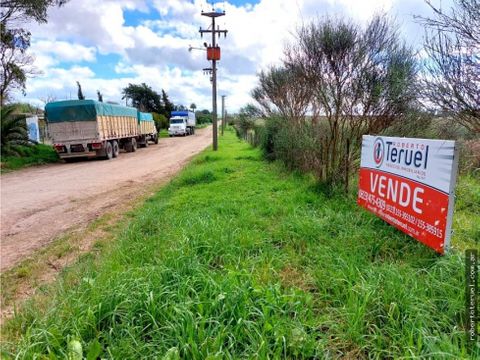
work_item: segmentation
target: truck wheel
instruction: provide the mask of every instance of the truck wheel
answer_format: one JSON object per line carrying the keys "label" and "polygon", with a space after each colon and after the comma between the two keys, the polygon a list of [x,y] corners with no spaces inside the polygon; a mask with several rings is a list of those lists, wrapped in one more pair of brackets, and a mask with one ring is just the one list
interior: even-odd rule
{"label": "truck wheel", "polygon": [[105,149],[105,159],[108,160],[109,160],[113,158],[113,147],[111,143],[110,142],[106,142]]}
{"label": "truck wheel", "polygon": [[154,140],[154,144],[158,144],[159,140],[158,134],[155,134],[154,138],[153,142]]}
{"label": "truck wheel", "polygon": [[148,138],[145,136],[144,145],[143,145],[146,149],[149,145]]}
{"label": "truck wheel", "polygon": [[112,146],[113,150],[112,154],[114,158],[118,157],[119,153],[119,145],[117,141],[115,140],[112,142]]}
{"label": "truck wheel", "polygon": [[132,148],[131,152],[136,152],[137,148],[137,142],[135,138],[132,138],[131,141],[131,150]]}

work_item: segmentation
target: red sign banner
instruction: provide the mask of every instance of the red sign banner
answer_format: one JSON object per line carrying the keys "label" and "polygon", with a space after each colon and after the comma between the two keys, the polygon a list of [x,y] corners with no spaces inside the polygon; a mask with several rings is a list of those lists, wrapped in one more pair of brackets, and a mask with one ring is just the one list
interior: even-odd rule
{"label": "red sign banner", "polygon": [[454,189],[458,161],[454,141],[431,140],[385,137],[364,136],[362,146],[362,157],[359,178],[358,204],[395,227],[442,254],[448,249],[450,237],[453,212]]}

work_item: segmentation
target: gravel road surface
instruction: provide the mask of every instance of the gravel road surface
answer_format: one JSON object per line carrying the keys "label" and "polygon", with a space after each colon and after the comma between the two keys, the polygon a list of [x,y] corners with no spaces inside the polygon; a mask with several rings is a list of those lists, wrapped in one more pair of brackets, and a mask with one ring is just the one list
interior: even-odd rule
{"label": "gravel road surface", "polygon": [[160,138],[159,144],[139,149],[134,153],[121,152],[118,158],[110,160],[91,160],[72,163],[64,163],[35,167],[4,174],[0,176],[1,193],[0,272],[6,271],[65,232],[87,224],[100,216],[120,202],[129,201],[140,195],[143,187],[167,180],[177,173],[188,161],[191,157],[206,148],[211,142],[211,128],[198,130],[194,136],[169,138]]}

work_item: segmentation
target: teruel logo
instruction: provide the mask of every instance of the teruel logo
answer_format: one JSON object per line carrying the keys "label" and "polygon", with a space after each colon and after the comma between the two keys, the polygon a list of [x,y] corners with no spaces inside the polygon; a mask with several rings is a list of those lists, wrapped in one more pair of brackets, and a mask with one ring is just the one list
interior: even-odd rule
{"label": "teruel logo", "polygon": [[429,145],[415,143],[403,142],[384,141],[381,137],[375,139],[373,147],[373,159],[377,168],[379,168],[384,162],[406,166],[413,166],[419,169],[426,169],[427,167],[429,151]]}
{"label": "teruel logo", "polygon": [[412,165],[416,168],[426,169],[428,161],[429,145],[408,143],[409,142],[403,143],[395,143],[391,141],[386,141],[386,162],[407,166],[411,166]]}
{"label": "teruel logo", "polygon": [[377,168],[381,166],[383,162],[385,149],[384,143],[382,138],[377,138],[374,143],[373,150],[373,158]]}

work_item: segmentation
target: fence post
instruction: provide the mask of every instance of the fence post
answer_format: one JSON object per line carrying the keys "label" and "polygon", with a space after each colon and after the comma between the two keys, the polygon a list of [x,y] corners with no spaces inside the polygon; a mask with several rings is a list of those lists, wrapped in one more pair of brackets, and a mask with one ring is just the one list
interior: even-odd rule
{"label": "fence post", "polygon": [[345,171],[345,193],[348,193],[349,181],[349,155],[350,145],[350,141],[351,140],[347,139],[346,148]]}

